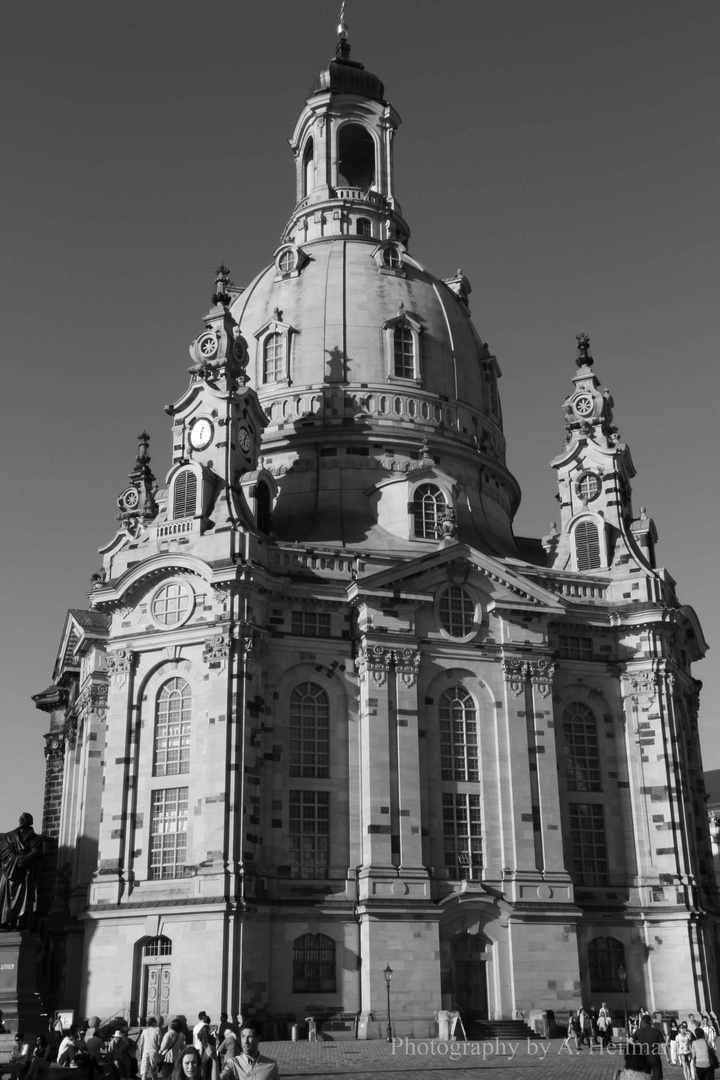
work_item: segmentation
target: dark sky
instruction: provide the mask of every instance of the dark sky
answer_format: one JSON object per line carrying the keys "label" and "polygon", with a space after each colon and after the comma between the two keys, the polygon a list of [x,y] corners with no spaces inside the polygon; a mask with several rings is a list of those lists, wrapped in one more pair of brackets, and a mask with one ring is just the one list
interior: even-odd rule
{"label": "dark sky", "polygon": [[[170,423],[162,405],[179,397],[187,385],[188,345],[201,329],[216,266],[223,259],[242,285],[270,261],[294,201],[294,168],[287,142],[316,72],[334,53],[338,4],[317,1],[202,5],[185,2],[10,2],[3,6],[0,60],[4,165],[2,193],[3,421],[2,747],[5,766],[0,793],[0,831],[12,826],[22,809],[41,815],[44,718],[29,697],[48,685],[67,607],[83,607],[98,551],[115,534],[116,501],[134,461],[137,433],[148,429],[155,472],[162,481],[170,463]],[[634,456],[634,509],[644,506],[659,528],[658,560],[678,580],[680,600],[695,606],[712,648],[718,643],[718,327],[718,4],[631,0],[596,3],[452,0],[350,0],[346,8],[354,57],[379,74],[404,123],[396,141],[396,190],[412,232],[411,253],[440,277],[462,268],[472,283],[471,310],[479,332],[499,357],[508,460],[524,491],[516,531],[540,537],[557,516],[554,474],[548,463],[563,448],[563,400],[571,389],[577,330],[590,332],[596,372],[615,397],[615,419]],[[720,674],[714,653],[694,671],[702,681],[702,735],[706,767],[720,767],[714,703],[720,693]]]}

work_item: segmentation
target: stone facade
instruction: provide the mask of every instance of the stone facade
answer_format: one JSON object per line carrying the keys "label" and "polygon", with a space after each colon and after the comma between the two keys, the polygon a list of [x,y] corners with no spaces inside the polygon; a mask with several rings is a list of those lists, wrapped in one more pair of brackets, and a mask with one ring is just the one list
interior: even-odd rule
{"label": "stone facade", "polygon": [[557,460],[559,523],[543,541],[515,537],[511,526],[520,491],[506,464],[496,361],[470,321],[467,277],[438,280],[414,259],[393,184],[392,145],[400,121],[377,78],[352,60],[343,34],[336,59],[323,69],[293,134],[298,200],[272,263],[244,290],[220,266],[204,328],[191,346],[190,384],[169,412],[172,446],[162,484],[150,471],[149,438],[143,433],[128,486],[118,498],[120,528],[101,553],[87,612],[70,611],[51,686],[35,702],[50,714],[45,830],[58,838],[58,886],[46,922],[46,990],[84,1015],[254,1012],[281,1019],[340,1015],[339,1029],[379,1034],[386,1012],[385,966],[390,965],[393,1021],[397,1034],[430,1035],[435,1011],[457,1005],[473,1018],[498,1019],[606,1000],[621,1014],[620,966],[627,968],[629,1003],[661,1009],[717,1007],[717,898],[704,802],[692,663],[706,650],[695,614],[678,601],[671,575],[655,566],[655,525],[631,504],[632,460],[613,423],[611,399],[594,374],[587,335],[579,334],[573,390],[565,403],[565,445]]}

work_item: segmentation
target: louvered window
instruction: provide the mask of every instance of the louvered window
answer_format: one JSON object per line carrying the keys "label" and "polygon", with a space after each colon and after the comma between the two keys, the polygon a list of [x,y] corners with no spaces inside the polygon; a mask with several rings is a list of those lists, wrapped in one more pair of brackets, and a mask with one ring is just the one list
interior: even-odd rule
{"label": "louvered window", "polygon": [[186,518],[195,516],[197,499],[197,477],[191,470],[183,470],[177,477],[175,481],[173,504],[175,518]]}
{"label": "louvered window", "polygon": [[576,557],[578,570],[586,570],[601,567],[600,540],[597,525],[591,521],[581,521],[575,531]]}

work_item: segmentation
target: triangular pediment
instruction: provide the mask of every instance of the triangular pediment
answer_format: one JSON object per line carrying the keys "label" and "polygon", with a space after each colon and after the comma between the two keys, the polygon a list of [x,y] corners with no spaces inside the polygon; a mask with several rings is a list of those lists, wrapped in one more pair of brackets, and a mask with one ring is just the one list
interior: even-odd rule
{"label": "triangular pediment", "polygon": [[396,595],[401,591],[416,595],[434,588],[439,578],[460,583],[471,578],[489,594],[491,604],[496,607],[543,610],[561,613],[566,605],[562,599],[530,578],[523,575],[519,565],[510,566],[502,560],[494,558],[462,543],[451,543],[429,554],[405,562],[359,580],[355,584],[357,592],[386,592]]}

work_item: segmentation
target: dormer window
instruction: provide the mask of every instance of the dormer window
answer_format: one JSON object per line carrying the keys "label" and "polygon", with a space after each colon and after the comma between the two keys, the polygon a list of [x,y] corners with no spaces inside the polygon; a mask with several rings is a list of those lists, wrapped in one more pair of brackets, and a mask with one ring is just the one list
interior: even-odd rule
{"label": "dormer window", "polygon": [[185,469],[178,474],[175,480],[173,488],[173,515],[174,519],[191,518],[195,516],[197,505],[198,483],[197,475],[189,469]]}
{"label": "dormer window", "polygon": [[294,251],[287,249],[281,253],[278,262],[278,267],[281,273],[288,273],[294,269],[296,261]]}
{"label": "dormer window", "polygon": [[286,371],[285,336],[278,332],[267,335],[263,344],[263,369],[262,380],[264,384],[277,382],[284,379]]}
{"label": "dormer window", "polygon": [[420,379],[420,336],[422,328],[418,321],[403,311],[401,305],[401,309],[395,318],[388,320],[384,323],[388,380],[411,380],[417,383]]}
{"label": "dormer window", "polygon": [[446,504],[442,491],[433,484],[423,484],[418,487],[415,492],[412,505],[412,513],[414,521],[414,530],[416,538],[437,539],[440,532],[440,521],[445,512]]}
{"label": "dormer window", "polygon": [[294,243],[286,243],[275,251],[276,280],[281,280],[288,277],[298,277],[309,258],[300,246]]}
{"label": "dormer window", "polygon": [[396,247],[392,246],[390,247],[386,247],[383,251],[383,261],[386,267],[393,269],[399,269],[401,266],[401,260],[400,255]]}
{"label": "dormer window", "polygon": [[398,378],[416,378],[415,338],[412,331],[408,324],[401,324],[393,330],[394,348],[394,375]]}
{"label": "dormer window", "polygon": [[403,261],[405,247],[396,240],[384,240],[374,248],[372,255],[380,274],[401,277],[405,276]]}

